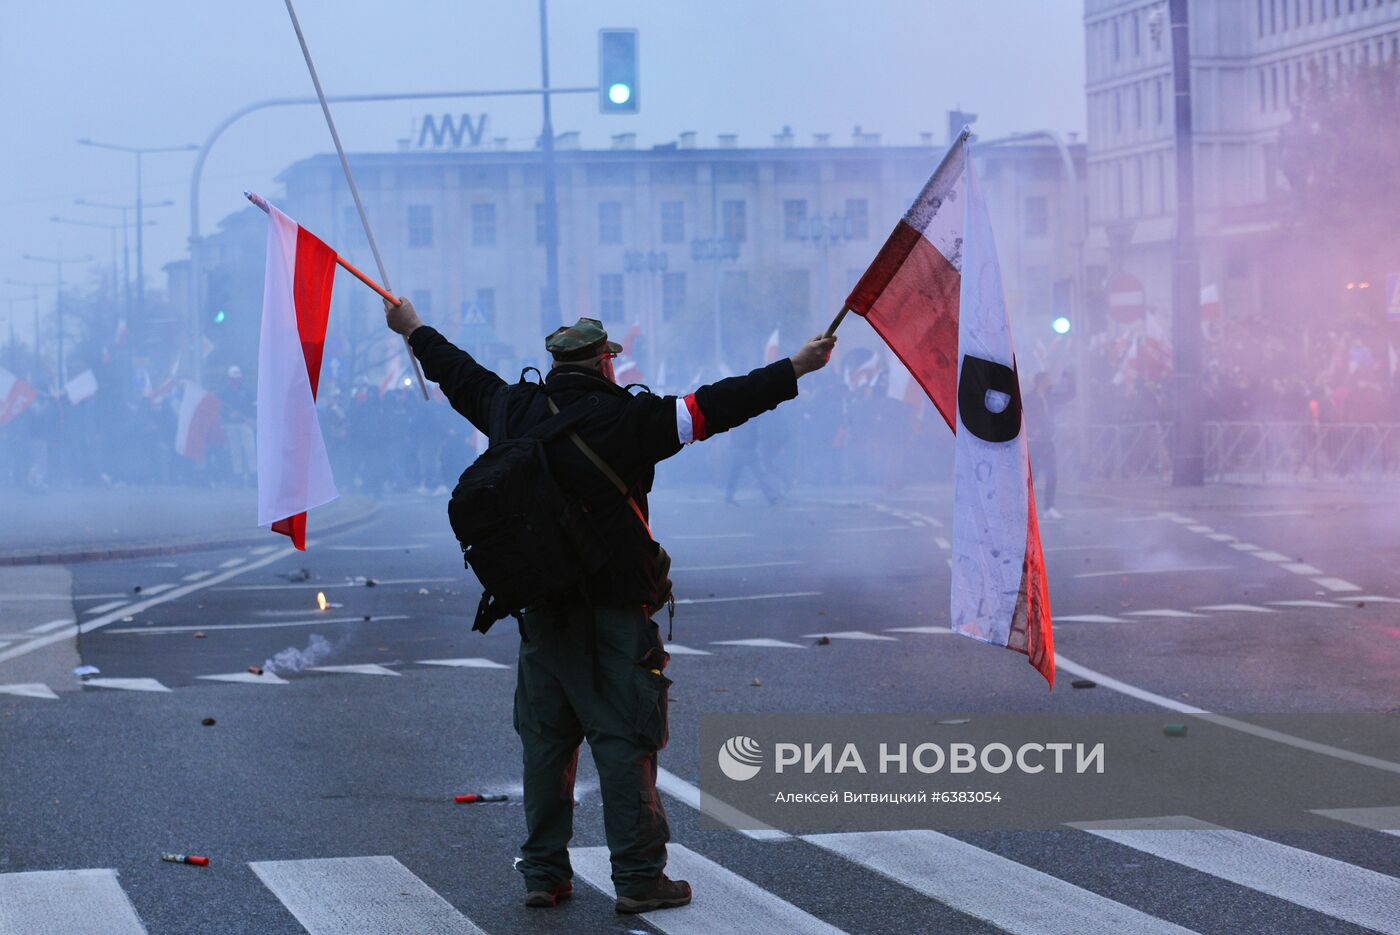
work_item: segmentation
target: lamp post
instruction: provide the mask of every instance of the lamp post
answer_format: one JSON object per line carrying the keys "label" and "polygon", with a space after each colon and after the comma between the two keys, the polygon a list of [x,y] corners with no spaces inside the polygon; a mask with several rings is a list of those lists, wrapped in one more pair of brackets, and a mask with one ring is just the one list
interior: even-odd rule
{"label": "lamp post", "polygon": [[[135,326],[132,318],[130,252],[128,211],[135,211],[136,205],[95,201],[79,198],[74,203],[81,206],[120,211],[122,233],[123,279],[123,301],[124,309],[129,325]],[[164,201],[145,203],[144,209],[174,206],[175,202],[168,199]],[[155,221],[145,222],[145,226],[151,226]]]}
{"label": "lamp post", "polygon": [[144,155],[150,154],[199,150],[198,146],[192,143],[186,145],[159,147],[136,147],[95,141],[84,137],[77,142],[82,145],[128,153],[135,156],[136,174],[135,222],[136,226],[136,317],[144,322],[144,269],[142,229],[143,225],[142,173],[142,160]]}
{"label": "lamp post", "polygon": [[4,282],[9,285],[30,289],[32,298],[34,323],[33,330],[33,346],[36,362],[39,358],[39,346],[40,324],[39,300],[38,293],[40,288],[48,288],[58,285],[58,283],[42,283],[10,279],[6,278]]}
{"label": "lamp post", "polygon": [[[35,262],[54,264],[56,271],[56,282],[57,290],[55,304],[57,324],[56,349],[56,371],[60,385],[66,383],[66,361],[64,355],[63,285],[63,267],[66,263],[91,261],[91,255],[67,257],[61,255],[57,257],[44,257],[27,254],[22,258]],[[36,348],[37,346],[37,319],[36,321]]]}

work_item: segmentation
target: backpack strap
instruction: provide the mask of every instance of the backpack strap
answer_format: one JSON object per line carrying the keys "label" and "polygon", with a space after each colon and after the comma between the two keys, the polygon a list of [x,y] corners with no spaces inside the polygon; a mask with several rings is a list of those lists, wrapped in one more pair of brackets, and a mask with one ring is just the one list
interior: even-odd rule
{"label": "backpack strap", "polygon": [[[570,429],[569,438],[582,454],[617,488],[641,523],[650,539],[651,535],[649,524],[627,485],[596,452],[581,439],[578,434]],[[552,398],[545,397],[552,412],[556,414],[549,421],[566,417],[581,404],[576,403],[561,414]]]}
{"label": "backpack strap", "polygon": [[[585,397],[561,412],[550,400],[550,408],[553,414],[515,437],[520,438],[535,438],[547,443],[571,428],[596,404],[596,400]],[[489,440],[491,445],[508,439],[509,387],[502,387],[492,399],[489,421]],[[533,392],[542,392],[537,387]]]}

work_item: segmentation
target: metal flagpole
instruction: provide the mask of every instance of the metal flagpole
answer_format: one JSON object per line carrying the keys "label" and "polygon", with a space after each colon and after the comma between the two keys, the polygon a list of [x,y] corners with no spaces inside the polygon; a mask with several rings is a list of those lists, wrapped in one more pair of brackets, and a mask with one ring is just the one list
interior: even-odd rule
{"label": "metal flagpole", "polygon": [[[284,1],[304,57],[353,199],[378,269],[379,275],[385,289],[392,292],[385,267],[367,218],[361,199],[310,53],[291,0]],[[405,335],[404,345],[414,369],[418,384],[425,400],[430,399],[421,369]]]}

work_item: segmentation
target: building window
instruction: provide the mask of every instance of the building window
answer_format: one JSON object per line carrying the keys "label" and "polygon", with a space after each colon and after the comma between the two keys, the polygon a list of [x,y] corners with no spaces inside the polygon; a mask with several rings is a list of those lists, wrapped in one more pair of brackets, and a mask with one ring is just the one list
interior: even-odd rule
{"label": "building window", "polygon": [[1134,58],[1141,55],[1140,28],[1140,15],[1136,12],[1132,15],[1130,27],[1132,35],[1132,45]]}
{"label": "building window", "polygon": [[409,205],[407,209],[407,234],[409,247],[420,248],[431,247],[433,243],[433,230],[432,207],[427,205]]}
{"label": "building window", "polygon": [[1275,65],[1270,67],[1271,105],[1271,110],[1277,110],[1279,106],[1279,94],[1278,67]]}
{"label": "building window", "polygon": [[534,206],[535,228],[535,243],[538,245],[545,245],[548,241],[548,227],[546,213],[546,207],[544,203],[536,203]]}
{"label": "building window", "polygon": [[488,325],[494,327],[496,320],[496,290],[492,288],[477,288],[475,294],[475,306],[483,321]]}
{"label": "building window", "polygon": [[1121,57],[1120,34],[1120,27],[1118,19],[1112,20],[1112,55],[1114,63],[1120,61]]}
{"label": "building window", "polygon": [[432,311],[432,295],[431,290],[420,289],[418,290],[413,290],[410,295],[411,301],[416,311],[423,315]]}
{"label": "building window", "polygon": [[1135,84],[1133,89],[1134,93],[1134,111],[1135,127],[1141,130],[1143,123],[1142,90],[1140,84]]}
{"label": "building window", "polygon": [[624,279],[622,273],[609,273],[599,275],[599,312],[604,320],[616,321],[625,317],[624,291]]}
{"label": "building window", "polygon": [[868,202],[865,198],[846,199],[845,207],[847,234],[853,240],[868,240],[869,230]]}
{"label": "building window", "polygon": [[471,224],[473,245],[477,247],[484,247],[495,246],[497,242],[496,207],[493,203],[478,203],[471,205]]}
{"label": "building window", "polygon": [[806,232],[807,204],[806,199],[786,199],[783,203],[784,233],[785,240],[794,241],[802,239]]}
{"label": "building window", "polygon": [[738,243],[746,242],[747,237],[746,210],[746,202],[742,200],[727,200],[722,203],[722,239]]}
{"label": "building window", "polygon": [[618,202],[601,202],[598,206],[598,243],[603,244],[620,244],[622,240],[622,204]]}
{"label": "building window", "polygon": [[685,243],[685,206],[683,201],[663,201],[660,205],[660,220],[661,224],[660,239],[662,243],[673,244]]}
{"label": "building window", "polygon": [[1261,38],[1264,34],[1264,4],[1265,0],[1257,0],[1257,33]]}
{"label": "building window", "polygon": [[1121,94],[1119,90],[1115,90],[1113,94],[1113,109],[1114,129],[1115,133],[1121,133],[1122,129],[1122,117]]}
{"label": "building window", "polygon": [[683,312],[686,300],[686,275],[682,272],[668,272],[663,274],[662,281],[662,312],[664,320],[671,320]]}
{"label": "building window", "polygon": [[1029,196],[1024,199],[1023,206],[1023,234],[1028,237],[1040,237],[1047,236],[1049,232],[1048,201],[1045,196]]}
{"label": "building window", "polygon": [[1162,125],[1164,118],[1164,92],[1165,80],[1159,79],[1154,83],[1155,91],[1155,121],[1158,126]]}

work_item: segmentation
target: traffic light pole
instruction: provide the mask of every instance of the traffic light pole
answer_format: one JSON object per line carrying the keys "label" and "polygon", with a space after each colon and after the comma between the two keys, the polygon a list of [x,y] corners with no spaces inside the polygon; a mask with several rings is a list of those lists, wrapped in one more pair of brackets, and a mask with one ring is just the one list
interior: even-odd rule
{"label": "traffic light pole", "polygon": [[1169,0],[1175,110],[1175,153],[1177,198],[1173,269],[1172,322],[1175,417],[1172,456],[1172,486],[1201,486],[1204,482],[1200,381],[1201,334],[1200,321],[1200,273],[1195,227],[1194,162],[1190,75],[1188,0]]}
{"label": "traffic light pole", "polygon": [[543,158],[544,214],[546,261],[546,283],[541,326],[547,332],[560,322],[557,194],[554,144],[555,136],[552,121],[547,23],[547,0],[539,0],[539,27],[540,31],[542,90],[542,126],[541,143]]}

